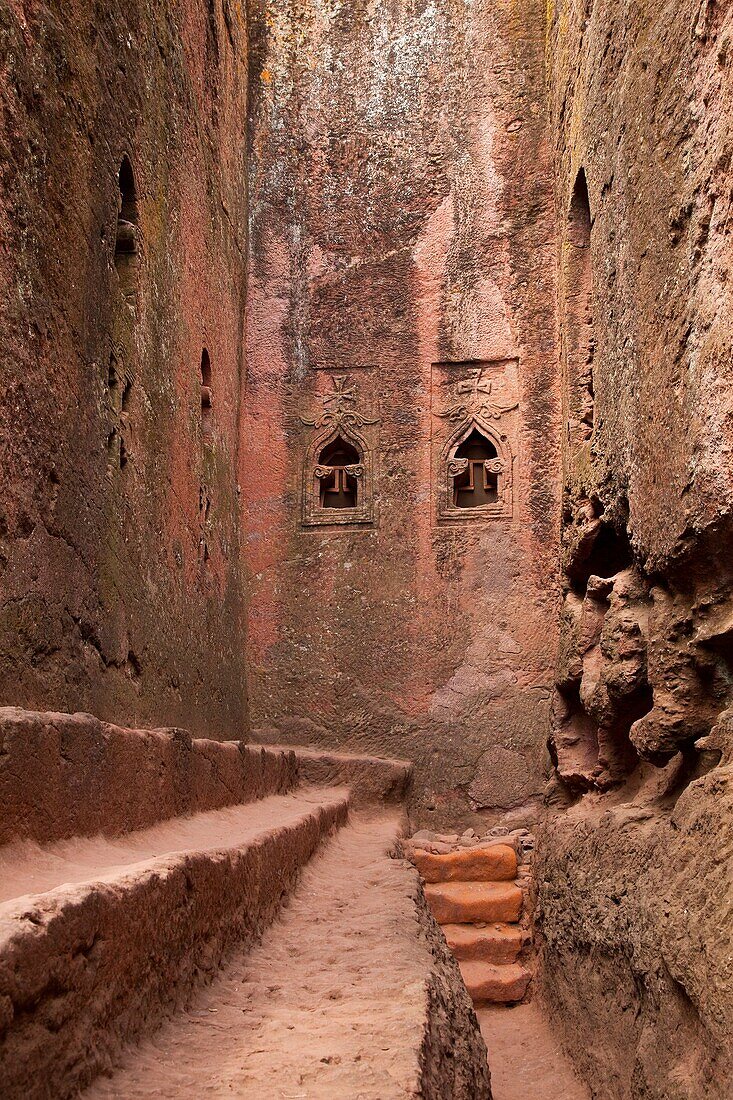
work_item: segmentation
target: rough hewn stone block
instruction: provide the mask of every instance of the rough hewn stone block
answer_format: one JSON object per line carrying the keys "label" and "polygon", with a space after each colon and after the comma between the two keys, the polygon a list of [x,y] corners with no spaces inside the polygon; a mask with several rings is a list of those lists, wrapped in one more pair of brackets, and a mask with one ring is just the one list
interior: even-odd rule
{"label": "rough hewn stone block", "polygon": [[510,922],[517,921],[521,913],[523,896],[521,890],[512,883],[473,883],[451,883],[429,884],[425,885],[425,893],[436,920],[441,924],[506,921]]}
{"label": "rough hewn stone block", "polygon": [[522,948],[522,931],[518,926],[501,923],[497,923],[481,928],[474,925],[453,924],[443,925],[443,932],[450,949],[458,960],[480,960],[500,965],[516,962]]}
{"label": "rough hewn stone block", "polygon": [[460,970],[469,993],[475,1003],[517,1003],[525,998],[531,977],[530,973],[519,964],[496,966],[486,961],[460,961]]}
{"label": "rough hewn stone block", "polygon": [[517,876],[517,858],[513,847],[499,844],[484,848],[469,848],[443,855],[420,850],[415,851],[414,859],[416,867],[427,883],[459,881],[465,882],[482,881],[511,881]]}

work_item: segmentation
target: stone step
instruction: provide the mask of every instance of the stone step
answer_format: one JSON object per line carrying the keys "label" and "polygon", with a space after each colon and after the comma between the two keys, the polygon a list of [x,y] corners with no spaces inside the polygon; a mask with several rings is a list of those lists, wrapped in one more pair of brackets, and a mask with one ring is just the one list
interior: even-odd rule
{"label": "stone step", "polygon": [[504,1004],[517,1003],[523,1000],[527,992],[531,978],[529,971],[519,964],[499,965],[477,960],[465,960],[458,963],[468,992],[475,1004],[487,1003]]}
{"label": "stone step", "polygon": [[246,952],[274,918],[295,885],[302,868],[327,835],[346,822],[350,795],[345,787],[325,790],[313,789],[170,821],[117,838],[76,838],[41,847],[30,841],[18,841],[0,850],[0,875],[6,900],[0,906],[0,1094],[4,1100],[73,1096],[111,1064],[125,1044],[157,1026],[163,1018],[181,1007],[196,986],[212,977],[235,944]]}
{"label": "stone step", "polygon": [[517,857],[514,848],[507,845],[498,844],[483,848],[468,848],[446,854],[435,854],[417,849],[414,853],[414,862],[419,872],[427,883],[451,882],[456,881],[466,882],[485,881],[511,881],[516,878],[518,868]]}
{"label": "stone step", "polygon": [[494,923],[484,927],[462,924],[448,924],[441,926],[449,948],[459,961],[481,961],[501,965],[516,962],[522,949],[523,941],[522,930],[517,926],[504,923]]}
{"label": "stone step", "polygon": [[509,882],[454,882],[450,883],[425,884],[425,894],[436,921],[440,924],[515,922],[519,920],[522,909],[523,894],[520,888]]}
{"label": "stone step", "polygon": [[[317,786],[348,785],[351,792],[351,804],[357,806],[379,803],[393,804],[402,802],[407,794],[413,772],[412,763],[403,760],[378,757],[366,754],[336,752],[326,749],[311,749],[302,747],[277,744],[265,744],[258,747],[268,753],[294,753],[299,781]],[[253,750],[259,746],[248,744],[248,749]]]}
{"label": "stone step", "polygon": [[443,939],[428,914],[414,867],[390,856],[402,820],[396,811],[382,812],[376,818],[356,814],[308,866],[286,909],[251,953],[237,953],[209,987],[200,991],[188,1008],[123,1056],[118,1069],[108,1079],[98,1078],[86,1100],[133,1100],[140,1097],[197,1100],[205,1096],[237,1097],[390,1100],[421,1096],[425,1100],[491,1100],[485,1045],[479,1039],[471,1003]]}

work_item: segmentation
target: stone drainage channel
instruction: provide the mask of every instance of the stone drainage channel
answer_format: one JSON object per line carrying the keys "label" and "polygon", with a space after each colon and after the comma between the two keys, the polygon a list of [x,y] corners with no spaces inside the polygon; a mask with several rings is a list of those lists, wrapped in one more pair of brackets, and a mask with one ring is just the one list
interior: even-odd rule
{"label": "stone drainage channel", "polygon": [[532,1002],[533,956],[529,898],[534,837],[525,830],[478,836],[471,828],[460,836],[422,830],[403,842],[404,855],[413,862],[423,879],[426,898],[456,960],[475,1008],[488,1049],[494,1100],[542,1100],[550,1094],[557,1100],[587,1100],[590,1094],[575,1074],[552,1031],[542,1006]]}

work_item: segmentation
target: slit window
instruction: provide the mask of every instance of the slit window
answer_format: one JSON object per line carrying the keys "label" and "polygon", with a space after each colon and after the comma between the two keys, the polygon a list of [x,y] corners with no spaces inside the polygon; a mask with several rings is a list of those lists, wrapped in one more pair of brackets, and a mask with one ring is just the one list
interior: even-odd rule
{"label": "slit window", "polygon": [[138,212],[137,197],[132,166],[128,158],[124,156],[119,172],[119,198],[115,245],[115,263],[123,291],[127,292],[134,289],[134,270],[138,248]]}
{"label": "slit window", "polygon": [[592,222],[586,174],[581,167],[576,178],[568,214],[566,257],[564,275],[565,313],[565,353],[567,365],[568,411],[570,438],[576,450],[592,437],[595,417],[595,400],[593,374],[595,347],[593,308],[593,283],[591,257],[591,242]]}
{"label": "slit window", "polygon": [[203,428],[205,435],[211,430],[211,421],[213,406],[212,373],[210,358],[208,351],[205,347],[202,351],[200,370],[200,387],[201,415]]}

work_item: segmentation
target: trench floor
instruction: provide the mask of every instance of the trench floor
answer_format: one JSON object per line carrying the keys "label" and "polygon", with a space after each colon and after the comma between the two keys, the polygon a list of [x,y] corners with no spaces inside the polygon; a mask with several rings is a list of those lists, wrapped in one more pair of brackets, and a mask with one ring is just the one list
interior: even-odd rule
{"label": "trench floor", "polygon": [[401,817],[395,812],[370,821],[355,816],[305,868],[298,887],[279,917],[251,953],[235,956],[211,986],[195,994],[188,1011],[176,1016],[141,1044],[127,1052],[113,1076],[98,1079],[84,1095],[87,1100],[130,1100],[154,1097],[158,1100],[197,1100],[238,1096],[266,1100],[396,1100],[412,1093],[417,1072],[417,1053],[424,1028],[424,987],[428,956],[416,960],[416,920],[411,888],[398,862],[387,857],[399,830]]}
{"label": "trench floor", "polygon": [[477,1013],[483,1036],[488,1049],[492,1081],[493,1100],[590,1100],[590,1092],[575,1074],[571,1064],[554,1035],[541,1005],[535,1002],[514,1007],[496,1007],[478,1008]]}

